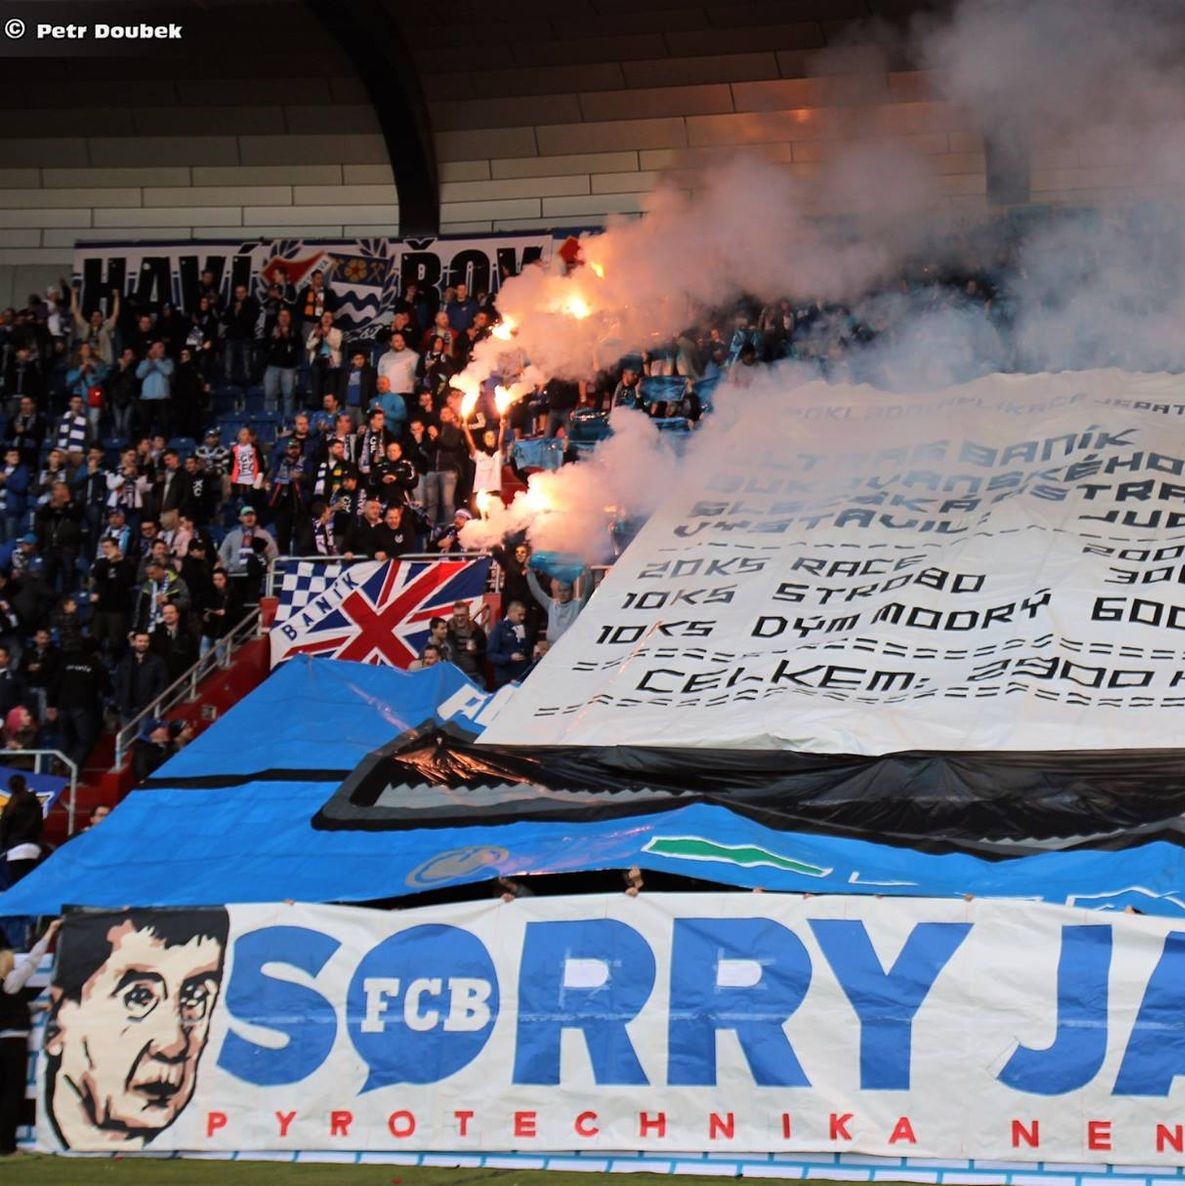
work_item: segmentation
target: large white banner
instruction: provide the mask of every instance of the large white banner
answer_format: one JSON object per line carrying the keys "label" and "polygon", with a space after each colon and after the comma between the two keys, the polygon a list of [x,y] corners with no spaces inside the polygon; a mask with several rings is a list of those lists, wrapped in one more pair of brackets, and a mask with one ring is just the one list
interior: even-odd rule
{"label": "large white banner", "polygon": [[439,296],[450,284],[467,283],[471,292],[498,292],[503,276],[516,274],[535,260],[549,261],[554,240],[550,233],[479,238],[369,239],[330,241],[297,238],[157,243],[78,243],[74,253],[74,275],[81,287],[81,303],[87,311],[108,301],[112,289],[148,308],[168,301],[188,311],[196,310],[202,272],[209,271],[224,300],[228,300],[235,285],[242,284],[261,297],[268,283],[289,283],[299,293],[318,269],[338,301],[335,317],[340,327],[354,337],[372,336],[382,324],[390,324],[395,301],[414,282],[423,294],[434,289]]}
{"label": "large white banner", "polygon": [[483,736],[488,744],[588,744],[763,747],[866,755],[908,750],[1059,750],[1172,746],[1185,699],[1185,378],[1104,372],[1030,376],[998,375],[931,395],[899,396],[868,388],[812,383],[792,391],[721,393],[721,410],[685,458],[682,482],[615,565],[584,612]]}
{"label": "large white banner", "polygon": [[1169,921],[1020,902],[810,898],[769,894],[653,895],[644,893],[455,905],[396,912],[287,904],[68,916],[56,965],[41,1074],[40,1142],[45,1148],[76,1151],[363,1150],[620,1150],[732,1152],[858,1151],[875,1155],[1185,1166],[1185,934]]}

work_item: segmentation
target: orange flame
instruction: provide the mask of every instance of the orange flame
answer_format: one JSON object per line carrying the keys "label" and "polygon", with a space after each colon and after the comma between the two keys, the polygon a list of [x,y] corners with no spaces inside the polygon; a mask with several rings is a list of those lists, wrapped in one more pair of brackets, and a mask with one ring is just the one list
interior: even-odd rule
{"label": "orange flame", "polygon": [[604,279],[605,273],[603,265],[595,261],[590,261],[589,266],[596,276],[600,279]]}
{"label": "orange flame", "polygon": [[482,519],[488,518],[489,511],[493,502],[493,495],[488,491],[480,491],[475,494],[475,504]]}
{"label": "orange flame", "polygon": [[551,509],[551,505],[547,497],[537,484],[530,484],[526,492],[520,496],[523,500],[527,509],[535,513],[541,513]]}
{"label": "orange flame", "polygon": [[577,320],[582,320],[587,318],[591,315],[592,309],[584,298],[576,293],[565,299],[560,310],[567,315]]}
{"label": "orange flame", "polygon": [[510,341],[518,328],[515,324],[508,316],[503,316],[502,320],[491,330],[491,335],[495,338],[502,341]]}

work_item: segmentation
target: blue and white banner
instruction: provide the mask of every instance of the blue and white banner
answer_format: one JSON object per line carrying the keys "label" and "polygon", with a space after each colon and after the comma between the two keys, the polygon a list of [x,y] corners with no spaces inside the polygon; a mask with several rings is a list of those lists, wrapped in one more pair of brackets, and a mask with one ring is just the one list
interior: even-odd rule
{"label": "blue and white banner", "polygon": [[1185,1166],[1185,1039],[1180,988],[1185,972],[1185,935],[1164,920],[1015,902],[819,898],[765,894],[655,895],[517,899],[394,912],[287,904],[70,915],[61,936],[41,1070],[40,1144],[69,1151],[471,1151],[863,1152],[880,1156]]}
{"label": "blue and white banner", "polygon": [[270,633],[272,666],[298,653],[406,668],[418,657],[427,640],[432,617],[448,617],[457,601],[466,601],[476,615],[488,582],[490,560],[482,558],[474,560],[386,561],[345,562],[279,561],[277,569],[279,606]]}
{"label": "blue and white banner", "polygon": [[415,282],[422,294],[434,290],[438,297],[450,284],[467,283],[472,294],[485,291],[495,295],[503,278],[538,260],[550,261],[554,240],[550,232],[480,238],[368,239],[333,241],[301,239],[186,241],[174,243],[88,242],[76,245],[73,274],[82,287],[80,300],[84,309],[99,308],[113,289],[143,305],[154,306],[167,301],[188,310],[196,308],[201,272],[210,271],[224,299],[228,299],[235,285],[242,284],[259,297],[272,281],[292,285],[298,292],[309,284],[313,271],[322,270],[327,286],[337,299],[337,325],[351,337],[372,337],[381,325],[390,324],[396,300]]}
{"label": "blue and white banner", "polygon": [[20,774],[26,781],[29,787],[37,796],[41,804],[43,815],[48,816],[50,810],[57,802],[69,784],[69,779],[60,776],[35,773],[8,766],[0,765],[0,811],[4,808],[10,797],[8,786],[10,777],[15,774]]}

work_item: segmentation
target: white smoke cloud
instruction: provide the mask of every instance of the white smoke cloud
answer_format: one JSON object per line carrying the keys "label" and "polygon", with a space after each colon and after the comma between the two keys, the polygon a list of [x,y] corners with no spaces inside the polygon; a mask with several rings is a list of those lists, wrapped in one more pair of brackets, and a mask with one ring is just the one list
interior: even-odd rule
{"label": "white smoke cloud", "polygon": [[[582,378],[622,356],[668,342],[707,310],[727,308],[741,293],[762,302],[789,294],[797,302],[843,302],[864,325],[883,330],[873,348],[834,358],[833,375],[897,389],[943,386],[997,369],[1072,369],[1115,364],[1132,370],[1185,368],[1185,221],[1174,211],[1132,210],[1133,196],[1175,201],[1185,180],[1185,90],[1179,79],[1185,24],[1180,6],[1148,0],[962,0],[947,19],[916,25],[909,55],[931,73],[939,95],[967,112],[969,124],[1031,159],[1037,193],[1084,184],[1087,205],[1108,196],[1104,213],[1033,221],[1019,230],[995,214],[987,221],[954,215],[927,160],[897,144],[864,140],[833,144],[814,176],[794,176],[783,166],[746,155],[699,170],[691,193],[684,173],[653,195],[644,219],[616,222],[583,242],[584,265],[572,277],[533,267],[503,285],[498,307],[518,328],[513,341],[481,344],[468,379],[515,371],[515,357],[529,359],[540,374]],[[466,544],[492,542],[504,532],[527,529],[535,547],[578,552],[587,561],[607,555],[607,506],[647,514],[670,487],[676,462],[665,442],[641,416],[621,413],[592,461],[532,477],[529,495],[466,532]],[[970,246],[975,270],[992,276],[1000,297],[990,319],[976,304],[935,306],[930,296],[895,286],[904,264],[926,258],[938,269],[964,267]],[[715,417],[698,433],[694,454],[707,465],[739,393],[721,392]],[[784,366],[762,384],[793,385],[818,372]],[[833,52],[839,72],[855,50],[847,45]]]}
{"label": "white smoke cloud", "polygon": [[471,521],[461,532],[461,543],[468,549],[480,549],[499,544],[504,536],[524,531],[536,551],[555,551],[575,555],[588,565],[605,561],[612,553],[610,522],[628,517],[644,517],[652,513],[674,482],[680,463],[670,442],[643,413],[623,408],[614,410],[609,420],[614,435],[602,442],[588,460],[555,471],[533,474],[526,493],[520,493],[508,507],[493,499],[483,518]]}
{"label": "white smoke cloud", "polygon": [[983,127],[1015,125],[1051,137],[1147,129],[1166,120],[1179,120],[1185,112],[1185,96],[1178,78],[1185,26],[1180,4],[1144,0],[961,0],[947,21],[919,23],[915,33],[916,50],[922,64],[936,73],[945,94],[972,110]]}

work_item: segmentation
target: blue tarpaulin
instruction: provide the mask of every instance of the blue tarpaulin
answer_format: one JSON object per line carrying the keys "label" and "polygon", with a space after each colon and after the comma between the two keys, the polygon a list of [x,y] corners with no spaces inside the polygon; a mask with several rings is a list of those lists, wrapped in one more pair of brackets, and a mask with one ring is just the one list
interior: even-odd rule
{"label": "blue tarpaulin", "polygon": [[565,446],[564,440],[554,437],[524,439],[515,441],[512,446],[512,454],[515,462],[521,469],[535,469],[554,470],[559,469],[562,463]]}
{"label": "blue tarpaulin", "polygon": [[[1147,913],[1185,916],[1185,849],[1164,841],[1115,852],[1074,850],[991,861],[967,854],[935,855],[861,840],[777,830],[718,806],[697,804],[620,819],[516,823],[407,830],[317,830],[310,822],[338,787],[339,776],[407,728],[461,714],[476,729],[489,698],[449,665],[413,673],[346,662],[301,658],[286,665],[156,774],[157,788],[134,791],[102,825],[80,836],[0,898],[0,915],[56,914],[64,904],[164,906],[263,901],[356,902],[482,881],[499,874],[561,873],[640,866],[740,887],[787,891],[945,897],[966,895],[1042,900],[1113,910],[1132,905]],[[171,789],[168,783],[214,775],[252,776],[232,787]]]}

